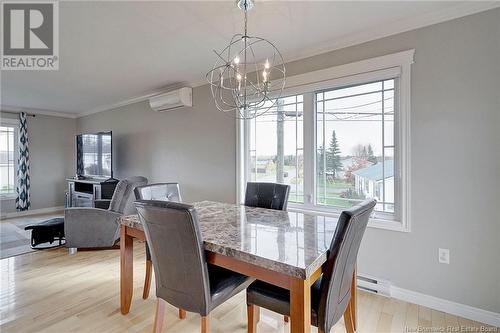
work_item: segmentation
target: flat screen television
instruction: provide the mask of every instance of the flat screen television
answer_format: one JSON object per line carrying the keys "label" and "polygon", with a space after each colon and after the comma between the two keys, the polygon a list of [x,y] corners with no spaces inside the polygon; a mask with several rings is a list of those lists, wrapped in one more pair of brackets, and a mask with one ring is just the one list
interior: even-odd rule
{"label": "flat screen television", "polygon": [[77,177],[94,178],[113,178],[112,151],[112,131],[89,134],[80,134],[76,136],[77,158]]}

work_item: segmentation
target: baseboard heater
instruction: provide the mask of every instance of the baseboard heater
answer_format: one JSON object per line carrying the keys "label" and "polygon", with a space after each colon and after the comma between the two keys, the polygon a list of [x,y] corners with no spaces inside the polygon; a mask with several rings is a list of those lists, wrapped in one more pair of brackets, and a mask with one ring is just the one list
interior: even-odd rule
{"label": "baseboard heater", "polygon": [[357,275],[357,285],[359,289],[378,294],[388,297],[391,297],[391,285],[389,281],[380,279],[365,275]]}

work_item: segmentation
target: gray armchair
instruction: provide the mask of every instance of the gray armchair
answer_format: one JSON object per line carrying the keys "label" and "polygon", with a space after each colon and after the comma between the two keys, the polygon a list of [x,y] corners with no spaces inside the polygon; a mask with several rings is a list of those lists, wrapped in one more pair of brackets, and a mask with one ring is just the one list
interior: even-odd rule
{"label": "gray armchair", "polygon": [[65,229],[66,247],[71,248],[100,248],[113,247],[119,238],[120,227],[118,218],[123,215],[135,214],[134,199],[134,191],[135,187],[147,184],[147,178],[139,176],[137,177],[132,177],[119,181],[107,210],[98,208],[82,208],[76,207],[65,209]]}

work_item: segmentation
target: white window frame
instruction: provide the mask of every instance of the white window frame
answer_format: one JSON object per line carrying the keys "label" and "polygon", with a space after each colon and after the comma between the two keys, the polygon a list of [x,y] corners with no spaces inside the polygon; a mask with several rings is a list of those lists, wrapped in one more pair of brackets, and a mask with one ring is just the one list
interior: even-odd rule
{"label": "white window frame", "polygon": [[[19,142],[18,144],[19,136],[19,128],[20,124],[18,119],[2,118],[0,122],[1,126],[10,127],[15,127],[14,136],[14,179],[15,185],[17,182],[18,163],[19,153]],[[0,194],[0,200],[11,200],[17,198],[17,192],[5,194]]]}
{"label": "white window frame", "polygon": [[[410,99],[411,65],[414,61],[414,49],[409,50],[307,73],[288,77],[283,96],[304,94],[304,204],[288,203],[289,211],[311,212],[320,212],[325,215],[338,216],[341,210],[333,207],[315,205],[316,199],[315,155],[316,135],[316,115],[314,103],[314,95],[316,91],[327,90],[387,79],[396,78],[395,87],[395,105],[398,111],[395,119],[397,123],[395,137],[395,160],[398,167],[395,171],[396,180],[399,184],[395,190],[399,199],[399,217],[389,216],[382,212],[375,212],[370,219],[369,227],[405,232],[411,232],[410,213],[410,178],[411,172],[410,153]],[[249,121],[236,120],[236,191],[237,203],[243,203],[248,173],[247,163],[249,159],[247,152],[249,140]]]}

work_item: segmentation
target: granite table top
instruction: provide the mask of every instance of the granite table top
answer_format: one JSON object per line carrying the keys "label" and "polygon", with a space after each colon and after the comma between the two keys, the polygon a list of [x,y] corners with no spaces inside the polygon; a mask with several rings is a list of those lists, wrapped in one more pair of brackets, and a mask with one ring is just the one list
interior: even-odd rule
{"label": "granite table top", "polygon": [[[326,261],[326,253],[330,245],[337,223],[337,218],[314,213],[289,212],[208,201],[192,203],[197,211],[205,250],[225,255],[252,264],[291,276],[306,279]],[[121,224],[135,229],[144,230],[137,214],[121,217]]]}

